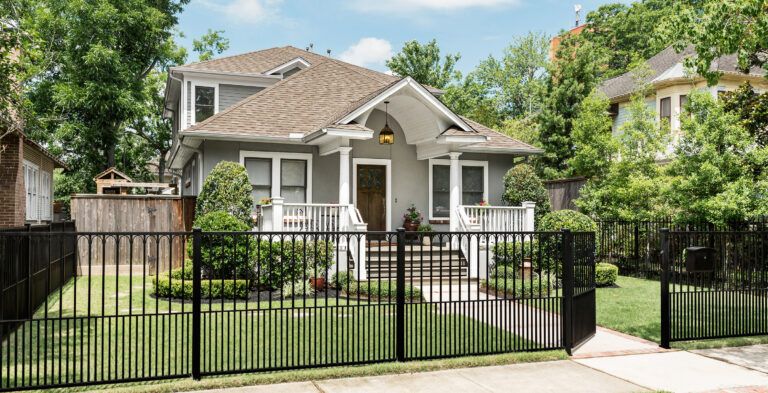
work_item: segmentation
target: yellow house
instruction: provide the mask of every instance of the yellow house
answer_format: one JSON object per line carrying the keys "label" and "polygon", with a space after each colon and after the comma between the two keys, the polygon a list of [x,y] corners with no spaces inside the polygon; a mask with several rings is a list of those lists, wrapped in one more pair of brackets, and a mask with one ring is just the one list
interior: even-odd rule
{"label": "yellow house", "polygon": [[651,93],[646,97],[647,105],[655,110],[657,121],[665,120],[669,123],[672,134],[672,142],[667,153],[671,153],[672,148],[680,136],[680,114],[690,93],[695,90],[709,91],[715,98],[722,92],[735,90],[745,82],[749,82],[757,92],[768,92],[768,82],[762,69],[754,68],[746,74],[738,70],[736,55],[721,57],[713,62],[712,69],[722,72],[722,76],[716,85],[710,87],[704,78],[698,75],[692,75],[684,66],[685,58],[696,54],[691,46],[678,53],[671,46],[646,61],[649,69],[647,74],[641,75],[637,73],[629,72],[604,82],[598,87],[610,100],[614,134],[618,132],[621,126],[627,119],[631,95],[643,85],[647,85]]}

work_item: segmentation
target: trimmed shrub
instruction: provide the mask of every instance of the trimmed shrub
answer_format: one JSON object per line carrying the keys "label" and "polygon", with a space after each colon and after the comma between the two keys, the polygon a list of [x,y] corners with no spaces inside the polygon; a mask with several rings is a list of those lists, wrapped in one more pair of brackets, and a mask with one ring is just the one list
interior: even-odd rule
{"label": "trimmed shrub", "polygon": [[299,298],[314,295],[315,291],[311,284],[308,280],[300,280],[293,282],[287,282],[283,284],[281,293],[282,293],[283,298]]}
{"label": "trimmed shrub", "polygon": [[609,263],[597,263],[596,266],[595,276],[595,280],[596,286],[601,287],[613,286],[617,279],[619,270],[617,266]]}
{"label": "trimmed shrub", "polygon": [[574,232],[597,232],[598,227],[594,220],[587,216],[579,212],[571,210],[559,210],[547,214],[539,221],[538,230],[543,231],[559,231],[563,229],[568,229]]}
{"label": "trimmed shrub", "polygon": [[518,206],[527,201],[531,201],[536,203],[535,210],[535,220],[537,224],[538,220],[551,210],[551,206],[548,193],[542,182],[536,174],[534,169],[530,165],[524,164],[519,164],[509,170],[504,177],[504,192],[501,199],[510,206]]}
{"label": "trimmed shrub", "polygon": [[[557,232],[567,228],[573,232],[595,232],[596,236],[598,228],[596,223],[590,218],[582,213],[570,210],[559,210],[547,214],[539,221],[538,230],[546,232]],[[534,267],[540,270],[548,270],[554,272],[560,277],[562,269],[562,262],[561,253],[562,247],[559,235],[542,238],[542,258],[538,259],[539,265]],[[582,258],[587,257],[583,252],[592,252],[591,247],[588,251],[585,247],[576,247],[575,253],[575,258]],[[595,237],[595,248],[599,247],[599,239]]]}
{"label": "trimmed shrub", "polygon": [[245,167],[237,162],[222,161],[213,168],[207,177],[197,198],[196,209],[196,218],[215,211],[222,211],[227,212],[246,224],[250,225],[252,221],[251,215],[253,210],[254,204],[251,192],[252,188]]}
{"label": "trimmed shrub", "polygon": [[355,281],[355,279],[350,272],[346,271],[340,271],[333,274],[330,280],[330,284],[329,284],[331,288],[339,290],[347,287],[351,282]]}
{"label": "trimmed shrub", "polygon": [[[255,259],[254,250],[257,241],[249,234],[228,234],[222,235],[212,234],[208,235],[204,233],[201,239],[201,254],[203,274],[207,277],[228,279],[235,278],[248,278],[253,275]],[[222,211],[213,211],[198,217],[195,221],[195,226],[199,227],[205,232],[245,232],[251,230],[250,226],[229,213]],[[192,258],[192,242],[188,242],[187,249],[188,255]]]}
{"label": "trimmed shrub", "polygon": [[[347,289],[346,285],[343,289],[347,290],[350,297],[359,295],[362,298],[367,298],[372,300],[385,299],[395,299],[397,289],[396,282],[392,281],[356,281],[352,280]],[[405,295],[406,301],[418,301],[422,300],[422,294],[421,290],[410,285],[405,285]]]}
{"label": "trimmed shrub", "polygon": [[500,277],[487,280],[481,280],[481,288],[496,292],[498,296],[505,296],[516,298],[533,298],[551,296],[556,295],[556,285],[552,285],[546,276],[539,277],[535,277],[527,279],[515,278],[506,278]]}
{"label": "trimmed shrub", "polygon": [[[247,299],[250,293],[250,285],[248,280],[240,279],[238,280],[202,280],[201,285],[201,292],[202,298]],[[172,273],[172,278],[160,276],[152,277],[151,282],[153,286],[152,294],[160,298],[172,298],[189,300],[193,298],[193,283],[191,280],[175,278]]]}
{"label": "trimmed shrub", "polygon": [[279,241],[261,240],[257,251],[253,251],[258,260],[258,279],[260,284],[273,289],[281,288],[284,284],[315,277],[326,277],[331,267],[334,263],[334,255],[335,246],[333,242],[324,240],[305,242],[301,240],[289,240]]}
{"label": "trimmed shrub", "polygon": [[493,255],[493,265],[490,272],[490,277],[502,277],[515,278],[523,264],[524,259],[530,259],[534,265],[540,253],[537,240],[527,241],[501,242],[495,244],[492,249]]}

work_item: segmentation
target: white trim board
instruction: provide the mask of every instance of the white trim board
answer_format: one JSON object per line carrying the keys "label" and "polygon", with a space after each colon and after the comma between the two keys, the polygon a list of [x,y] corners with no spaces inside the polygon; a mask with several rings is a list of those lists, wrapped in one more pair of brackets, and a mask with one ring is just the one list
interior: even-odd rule
{"label": "white trim board", "polygon": [[309,153],[268,152],[264,151],[254,151],[240,150],[239,155],[239,163],[244,166],[246,158],[264,158],[272,160],[271,171],[272,180],[271,193],[273,197],[280,196],[281,163],[281,159],[288,159],[303,160],[307,161],[307,175],[306,203],[312,203],[313,161],[313,155]]}
{"label": "white trim board", "polygon": [[352,158],[352,165],[353,169],[352,174],[352,189],[353,205],[357,208],[357,165],[382,165],[386,167],[386,212],[385,216],[386,224],[386,231],[392,231],[392,170],[391,159],[359,158]]}
{"label": "white trim board", "polygon": [[[433,165],[450,166],[450,159],[429,159],[428,166],[428,198],[429,220],[447,219],[450,217],[433,217]],[[460,169],[465,166],[483,167],[483,199],[488,201],[489,197],[489,183],[488,185],[489,172],[488,161],[466,160],[459,160]],[[459,173],[459,180],[460,198],[463,197],[462,173]],[[460,199],[460,204],[463,204]]]}

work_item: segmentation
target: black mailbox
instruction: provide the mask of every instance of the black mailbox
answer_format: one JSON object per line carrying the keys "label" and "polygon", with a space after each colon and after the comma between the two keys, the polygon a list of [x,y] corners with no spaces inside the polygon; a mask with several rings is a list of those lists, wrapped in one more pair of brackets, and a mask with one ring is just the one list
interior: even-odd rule
{"label": "black mailbox", "polygon": [[697,273],[704,272],[712,272],[715,270],[716,254],[716,250],[709,247],[694,246],[686,248],[686,271]]}

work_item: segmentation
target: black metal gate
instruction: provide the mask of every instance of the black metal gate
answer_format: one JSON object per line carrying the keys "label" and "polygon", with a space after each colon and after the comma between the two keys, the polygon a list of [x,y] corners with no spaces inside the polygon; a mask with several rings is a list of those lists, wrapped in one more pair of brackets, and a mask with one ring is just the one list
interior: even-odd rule
{"label": "black metal gate", "polygon": [[564,345],[567,352],[571,354],[573,349],[579,346],[595,335],[596,331],[596,296],[595,273],[595,233],[591,232],[572,233],[564,230],[563,237],[563,299]]}

